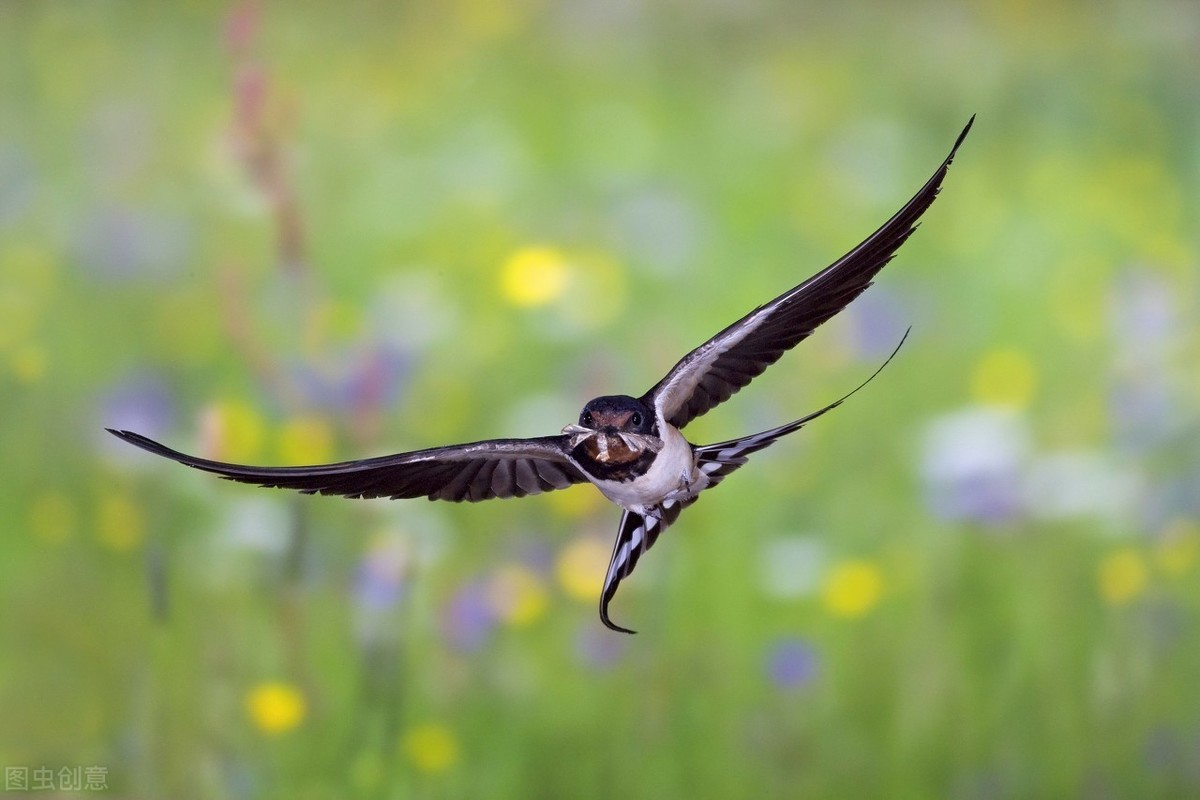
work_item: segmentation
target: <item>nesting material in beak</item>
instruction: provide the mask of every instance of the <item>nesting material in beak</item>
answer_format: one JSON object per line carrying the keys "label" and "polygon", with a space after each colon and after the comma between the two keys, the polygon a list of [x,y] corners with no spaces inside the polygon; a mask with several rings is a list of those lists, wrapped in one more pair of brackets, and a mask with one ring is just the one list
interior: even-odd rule
{"label": "nesting material in beak", "polygon": [[572,424],[564,427],[561,433],[571,436],[570,447],[574,449],[588,439],[593,439],[599,452],[599,460],[608,461],[609,455],[610,437],[618,438],[628,450],[633,451],[639,454],[647,450],[656,453],[660,451],[664,444],[662,440],[656,437],[644,434],[620,432],[608,433],[578,425]]}

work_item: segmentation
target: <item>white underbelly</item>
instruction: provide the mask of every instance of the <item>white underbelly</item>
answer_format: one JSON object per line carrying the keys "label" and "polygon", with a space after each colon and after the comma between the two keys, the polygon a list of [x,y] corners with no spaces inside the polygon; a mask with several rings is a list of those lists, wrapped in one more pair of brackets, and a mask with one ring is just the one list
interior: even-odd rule
{"label": "white underbelly", "polygon": [[594,483],[606,497],[623,508],[640,513],[668,498],[680,499],[697,493],[708,480],[696,467],[694,453],[691,446],[677,429],[667,424],[659,426],[665,428],[664,445],[645,475],[634,480],[622,481],[599,480]]}

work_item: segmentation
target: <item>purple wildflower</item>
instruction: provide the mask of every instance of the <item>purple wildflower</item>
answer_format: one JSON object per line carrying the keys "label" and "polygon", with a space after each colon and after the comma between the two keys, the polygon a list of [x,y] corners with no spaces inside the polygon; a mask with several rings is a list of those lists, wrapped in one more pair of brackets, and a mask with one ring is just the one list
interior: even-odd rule
{"label": "purple wildflower", "polygon": [[443,610],[441,617],[443,637],[453,648],[466,652],[477,651],[487,644],[497,624],[497,619],[489,598],[489,587],[485,582],[472,581],[465,584],[455,593]]}
{"label": "purple wildflower", "polygon": [[772,645],[767,654],[766,663],[766,671],[768,676],[775,685],[784,689],[796,689],[809,683],[819,674],[820,662],[818,652],[807,642],[798,638],[783,638]]}
{"label": "purple wildflower", "polygon": [[[99,402],[100,413],[99,426],[117,429],[135,430],[156,439],[161,439],[173,428],[176,416],[176,406],[174,394],[165,380],[155,374],[147,372],[137,372],[113,386]],[[121,463],[136,464],[145,464],[145,459],[132,457],[134,452],[100,430],[102,451]]]}
{"label": "purple wildflower", "polygon": [[947,519],[999,523],[1010,521],[1024,513],[1023,470],[1028,459],[1029,434],[1024,416],[998,409],[978,408],[955,413],[935,421],[926,432],[922,469],[928,501],[935,514]]}

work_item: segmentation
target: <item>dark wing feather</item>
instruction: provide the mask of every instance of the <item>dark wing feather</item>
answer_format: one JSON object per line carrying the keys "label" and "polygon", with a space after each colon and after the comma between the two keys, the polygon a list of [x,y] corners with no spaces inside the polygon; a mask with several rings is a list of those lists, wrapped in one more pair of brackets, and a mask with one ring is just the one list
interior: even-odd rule
{"label": "dark wing feather", "polygon": [[133,432],[108,429],[115,436],[155,454],[236,482],[357,498],[418,498],[476,502],[493,498],[521,497],[588,481],[586,476],[566,458],[567,436],[491,440],[318,466],[258,467],[219,462],[183,454]]}
{"label": "dark wing feather", "polygon": [[948,168],[973,122],[973,116],[960,134],[947,158],[915,196],[878,230],[832,265],[732,324],[679,361],[666,376],[641,399],[658,410],[669,423],[680,428],[733,395],[860,294],[915,229],[918,220],[935,199]]}

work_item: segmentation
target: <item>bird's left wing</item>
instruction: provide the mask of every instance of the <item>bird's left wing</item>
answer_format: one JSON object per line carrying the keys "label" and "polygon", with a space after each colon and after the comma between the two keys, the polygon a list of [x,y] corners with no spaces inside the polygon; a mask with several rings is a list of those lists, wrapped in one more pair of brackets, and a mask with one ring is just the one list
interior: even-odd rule
{"label": "bird's left wing", "polygon": [[958,148],[970,129],[974,116],[960,134],[948,156],[921,189],[896,214],[857,247],[820,272],[732,324],[680,360],[663,379],[641,398],[643,402],[656,409],[660,416],[678,429],[730,397],[860,294],[915,229],[918,219],[932,204]]}
{"label": "bird's left wing", "polygon": [[588,482],[586,477],[567,457],[568,436],[554,436],[526,439],[497,439],[324,465],[285,467],[257,467],[221,462],[183,454],[135,432],[109,429],[110,433],[149,452],[236,482],[357,498],[419,498],[473,502],[496,498],[520,497]]}

